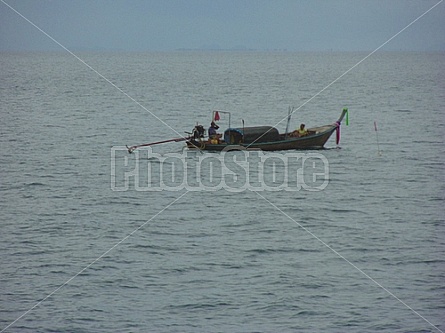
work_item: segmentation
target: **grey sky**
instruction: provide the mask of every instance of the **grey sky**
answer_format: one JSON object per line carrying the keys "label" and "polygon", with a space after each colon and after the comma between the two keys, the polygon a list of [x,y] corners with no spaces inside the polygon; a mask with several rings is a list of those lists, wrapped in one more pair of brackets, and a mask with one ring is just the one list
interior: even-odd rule
{"label": "grey sky", "polygon": [[[240,49],[301,51],[346,50],[373,50],[387,40],[441,0],[216,0],[42,0],[0,0],[0,51],[20,51],[61,50],[60,46],[56,44],[8,7],[5,2],[70,50],[103,50],[148,51],[186,49]],[[383,48],[384,50],[445,51],[445,1],[440,4]]]}

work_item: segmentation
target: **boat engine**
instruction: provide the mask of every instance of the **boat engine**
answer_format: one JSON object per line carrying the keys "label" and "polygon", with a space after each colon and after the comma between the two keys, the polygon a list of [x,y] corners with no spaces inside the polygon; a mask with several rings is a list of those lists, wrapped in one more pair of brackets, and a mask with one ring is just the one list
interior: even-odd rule
{"label": "boat engine", "polygon": [[204,138],[205,130],[203,126],[201,125],[197,125],[193,128],[192,133],[192,135],[194,139]]}

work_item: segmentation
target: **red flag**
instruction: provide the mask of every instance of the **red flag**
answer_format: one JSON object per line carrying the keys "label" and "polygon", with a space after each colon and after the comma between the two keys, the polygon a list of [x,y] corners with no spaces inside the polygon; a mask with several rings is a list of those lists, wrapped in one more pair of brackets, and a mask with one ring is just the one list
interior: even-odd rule
{"label": "red flag", "polygon": [[214,121],[219,121],[220,120],[220,116],[218,111],[215,111],[214,116]]}

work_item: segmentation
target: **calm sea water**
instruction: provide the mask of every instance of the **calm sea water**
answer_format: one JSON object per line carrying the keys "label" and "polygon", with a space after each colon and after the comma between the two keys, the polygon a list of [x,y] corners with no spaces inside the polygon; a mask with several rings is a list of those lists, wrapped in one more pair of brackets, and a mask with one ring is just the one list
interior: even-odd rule
{"label": "calm sea water", "polygon": [[[0,217],[0,331],[13,332],[435,332],[445,331],[445,238],[444,213],[445,53],[376,53],[333,84],[325,88],[367,55],[358,53],[179,53],[113,54],[79,54],[91,68],[69,54],[0,54],[0,145]],[[329,185],[322,191],[205,191],[137,191],[133,183],[126,191],[112,191],[112,147],[174,138],[192,129],[197,120],[207,127],[212,109],[232,111],[232,126],[272,125],[286,117],[289,106],[300,107],[292,117],[292,130],[304,121],[309,126],[333,123],[344,107],[349,107],[350,126],[342,125],[341,149],[337,149],[333,137],[321,152],[329,164]],[[120,175],[134,167],[134,155],[120,154],[115,167]],[[156,154],[182,153],[183,142],[152,147]],[[276,126],[283,132],[284,121]]]}

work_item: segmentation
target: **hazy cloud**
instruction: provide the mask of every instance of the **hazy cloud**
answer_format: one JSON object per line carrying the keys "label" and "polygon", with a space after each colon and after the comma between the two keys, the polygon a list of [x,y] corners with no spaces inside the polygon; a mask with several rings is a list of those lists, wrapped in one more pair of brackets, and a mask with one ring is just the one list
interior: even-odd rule
{"label": "hazy cloud", "polygon": [[[74,50],[115,50],[138,51],[213,48],[228,49],[239,48],[265,50],[284,49],[292,51],[305,50],[373,50],[440,1],[432,0],[340,0],[336,1],[316,0],[279,0],[275,1],[257,0],[156,0],[148,1],[62,0],[58,1],[44,0],[0,0],[0,50],[60,50],[58,46],[8,7],[5,2],[69,49]],[[445,50],[445,3],[441,3],[430,12],[386,46],[386,50]]]}

